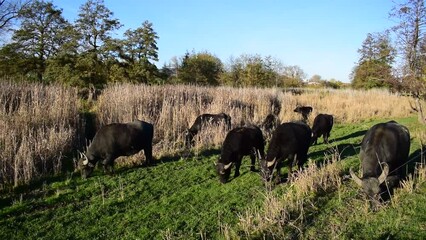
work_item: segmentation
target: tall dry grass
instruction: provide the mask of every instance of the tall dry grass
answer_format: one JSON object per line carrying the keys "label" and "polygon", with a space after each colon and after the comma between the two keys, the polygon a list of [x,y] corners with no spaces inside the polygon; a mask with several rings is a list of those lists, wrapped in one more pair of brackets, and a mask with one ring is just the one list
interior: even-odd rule
{"label": "tall dry grass", "polygon": [[[184,131],[191,125],[198,115],[205,113],[216,113],[225,112],[231,116],[233,127],[251,123],[259,125],[274,109],[271,103],[275,101],[279,103],[282,108],[278,118],[283,122],[301,119],[299,114],[292,112],[297,105],[308,105],[313,107],[313,112],[310,116],[310,123],[318,113],[329,113],[335,116],[336,122],[353,123],[372,118],[397,117],[404,117],[410,115],[409,97],[403,97],[392,94],[384,90],[359,91],[353,90],[318,90],[306,91],[301,95],[296,95],[276,89],[242,88],[216,87],[201,87],[177,85],[154,86],[125,84],[110,86],[104,90],[97,103],[95,111],[98,115],[98,122],[101,126],[113,122],[127,122],[137,119],[143,120],[153,123],[155,128],[155,141],[154,154],[158,156],[175,152],[182,150],[184,139]],[[197,138],[195,149],[199,150],[214,146],[220,146],[226,134],[222,129],[206,129]]]}
{"label": "tall dry grass", "polygon": [[[343,170],[340,160],[340,156],[336,150],[333,154],[327,156],[326,160],[319,168],[313,161],[309,161],[307,167],[302,171],[296,172],[294,177],[287,190],[283,193],[278,193],[275,191],[267,190],[264,195],[263,205],[258,208],[251,208],[240,215],[240,220],[238,224],[239,231],[244,233],[245,238],[258,238],[275,239],[294,239],[302,236],[308,222],[309,215],[317,209],[316,202],[316,198],[327,193],[336,191],[339,192],[342,185],[342,181],[341,174]],[[233,236],[233,230],[227,228],[224,235]]]}
{"label": "tall dry grass", "polygon": [[63,164],[64,154],[72,150],[73,144],[78,136],[79,112],[79,102],[76,90],[60,86],[44,86],[40,84],[31,84],[4,82],[0,82],[0,188],[6,185],[12,185],[16,186],[22,183],[27,183],[42,176],[49,174],[55,174],[60,172]]}
{"label": "tall dry grass", "polygon": [[[277,103],[281,108],[279,118],[282,122],[301,119],[299,115],[292,110],[298,105],[311,105],[314,110],[310,117],[310,123],[317,113],[332,113],[338,122],[357,122],[368,118],[401,117],[410,115],[409,98],[396,96],[385,91],[324,90],[306,91],[301,95],[293,95],[280,89],[239,88],[221,87],[201,87],[178,85],[153,86],[143,85],[123,84],[108,86],[99,97],[92,110],[96,116],[98,127],[113,122],[127,122],[138,119],[153,123],[155,129],[154,144],[154,156],[158,157],[182,152],[184,144],[184,132],[200,114],[225,112],[231,116],[233,127],[251,123],[259,125],[267,115],[277,110],[272,103]],[[26,183],[33,179],[46,174],[59,172],[64,159],[63,154],[76,149],[73,144],[76,140],[83,142],[84,134],[79,122],[80,103],[76,89],[59,86],[45,86],[38,84],[13,83],[2,81],[0,91],[0,185]],[[195,153],[211,147],[220,147],[226,134],[222,127],[211,127],[196,135]],[[132,161],[131,157],[124,161]]]}

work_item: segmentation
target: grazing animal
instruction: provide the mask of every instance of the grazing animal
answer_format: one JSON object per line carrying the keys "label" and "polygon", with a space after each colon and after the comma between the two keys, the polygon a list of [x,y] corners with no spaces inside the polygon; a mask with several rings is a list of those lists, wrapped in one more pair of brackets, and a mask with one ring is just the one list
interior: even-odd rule
{"label": "grazing animal", "polygon": [[362,178],[358,178],[350,168],[350,174],[352,178],[358,185],[362,187],[363,192],[369,197],[371,207],[376,208],[383,193],[387,193],[387,186],[390,190],[399,185],[400,180],[405,177],[405,168],[402,167],[407,164],[410,146],[410,135],[409,131],[405,126],[401,125],[394,121],[388,121],[390,122],[376,124],[368,130],[363,139],[361,145],[360,156],[362,171]]}
{"label": "grazing animal", "polygon": [[312,112],[313,108],[309,106],[297,106],[294,110],[294,112],[300,113],[302,116],[302,121],[307,122],[309,114]]}
{"label": "grazing animal", "polygon": [[260,158],[264,158],[264,140],[262,132],[259,127],[251,125],[252,126],[239,127],[231,130],[227,135],[222,146],[221,155],[219,159],[216,164],[216,170],[222,184],[228,181],[231,171],[231,167],[234,162],[235,164],[235,171],[234,178],[240,175],[239,171],[241,164],[243,156],[250,155],[251,161],[251,171],[255,171],[255,163],[257,152]]}
{"label": "grazing animal", "polygon": [[228,115],[224,113],[219,113],[221,114],[203,114],[198,116],[191,127],[185,132],[185,145],[189,148],[193,143],[193,139],[196,134],[205,127],[206,124],[212,124],[217,125],[224,124],[226,132],[227,131],[232,128],[231,127],[231,117]]}
{"label": "grazing animal", "polygon": [[129,156],[137,153],[143,149],[146,159],[145,165],[152,164],[152,143],[154,131],[154,128],[152,124],[142,121],[137,120],[129,123],[114,123],[104,126],[96,133],[94,138],[87,150],[86,155],[82,154],[82,159],[80,159],[81,173],[83,178],[86,178],[90,176],[97,162],[100,161],[103,165],[104,172],[112,172],[113,168],[114,160],[120,156]]}
{"label": "grazing animal", "polygon": [[270,181],[272,177],[273,169],[277,168],[277,175],[276,182],[279,183],[281,179],[280,174],[280,170],[285,160],[288,160],[289,176],[291,175],[293,165],[297,164],[300,169],[307,160],[307,154],[311,141],[311,130],[309,126],[302,122],[290,122],[279,125],[274,132],[267,152],[266,159],[261,160],[261,165],[264,179]]}
{"label": "grazing animal", "polygon": [[274,97],[270,97],[269,100],[271,110],[274,115],[279,115],[281,111],[281,102],[276,96]]}
{"label": "grazing animal", "polygon": [[280,123],[280,121],[277,116],[273,114],[269,114],[264,120],[260,126],[261,126],[261,128],[265,130],[266,135],[270,136],[272,133]]}
{"label": "grazing animal", "polygon": [[312,143],[313,143],[317,144],[317,140],[322,134],[325,143],[329,143],[328,139],[330,135],[331,130],[333,126],[333,117],[332,115],[324,114],[319,114],[315,117],[312,129]]}

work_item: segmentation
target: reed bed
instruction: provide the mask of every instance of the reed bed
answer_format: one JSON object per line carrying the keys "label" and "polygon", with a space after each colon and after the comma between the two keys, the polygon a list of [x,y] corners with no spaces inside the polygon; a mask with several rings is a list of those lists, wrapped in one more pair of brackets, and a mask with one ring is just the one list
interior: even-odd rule
{"label": "reed bed", "polygon": [[75,142],[79,135],[79,101],[76,90],[56,85],[46,86],[39,84],[32,84],[0,82],[0,188],[10,184],[16,186],[23,183],[28,183],[33,180],[46,175],[61,173],[65,154],[72,150]]}
{"label": "reed bed", "polygon": [[[104,125],[115,122],[127,122],[139,119],[154,124],[154,156],[158,158],[167,155],[184,154],[184,133],[192,124],[198,115],[205,113],[226,113],[231,116],[233,127],[251,124],[260,125],[267,115],[273,113],[277,114],[281,122],[301,119],[300,115],[292,110],[298,105],[309,105],[314,109],[309,119],[310,124],[317,113],[328,113],[334,115],[337,122],[352,123],[374,118],[404,117],[410,115],[409,98],[395,95],[383,90],[360,91],[350,90],[304,90],[300,96],[277,88],[268,89],[254,88],[204,87],[177,85],[152,86],[146,85],[121,84],[108,86],[95,102],[90,103],[91,111],[96,117],[97,129]],[[0,185],[18,185],[49,174],[58,174],[61,170],[66,154],[77,150],[77,144],[85,141],[84,122],[79,117],[83,107],[76,89],[57,85],[46,86],[39,84],[2,82],[0,88]],[[209,148],[220,148],[227,131],[222,126],[211,126],[200,132],[195,138],[195,145],[192,150],[197,154]],[[131,158],[124,158],[118,162],[131,163],[139,160],[144,155],[139,154]]]}
{"label": "reed bed", "polygon": [[[96,105],[97,121],[100,126],[114,122],[127,122],[138,119],[153,123],[155,128],[154,146],[154,154],[158,156],[179,152],[183,150],[184,136],[184,131],[191,126],[198,115],[205,113],[226,113],[231,116],[233,127],[251,124],[260,125],[268,114],[277,113],[281,122],[300,120],[301,116],[293,111],[296,106],[301,105],[313,106],[313,111],[309,118],[309,122],[313,123],[313,118],[319,113],[327,113],[335,116],[336,122],[345,123],[353,123],[374,118],[406,117],[412,114],[409,103],[409,98],[395,95],[383,90],[358,91],[354,90],[315,90],[305,91],[300,95],[293,95],[280,89],[241,88],[219,87],[202,87],[178,85],[155,86],[124,84],[110,86],[104,90]],[[226,133],[216,128],[207,128],[197,138],[195,147],[196,151],[221,145]]]}

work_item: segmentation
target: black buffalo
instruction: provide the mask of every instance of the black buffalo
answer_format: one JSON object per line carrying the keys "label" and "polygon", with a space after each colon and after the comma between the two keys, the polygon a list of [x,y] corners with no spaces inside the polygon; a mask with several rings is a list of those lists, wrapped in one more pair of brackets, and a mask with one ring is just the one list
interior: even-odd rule
{"label": "black buffalo", "polygon": [[362,172],[362,178],[358,178],[350,168],[350,174],[353,180],[359,185],[369,198],[372,207],[376,207],[383,193],[387,193],[387,189],[391,190],[395,187],[399,185],[400,180],[404,177],[406,172],[404,167],[407,163],[410,146],[410,134],[408,130],[405,126],[401,125],[394,121],[376,124],[368,130],[363,139],[361,145],[360,156]]}
{"label": "black buffalo", "polygon": [[309,116],[313,109],[312,107],[308,106],[297,106],[294,110],[294,112],[300,113],[302,116],[302,120],[305,122],[307,122]]}
{"label": "black buffalo", "polygon": [[333,126],[333,117],[332,115],[324,114],[319,114],[315,117],[312,129],[312,143],[318,144],[317,143],[317,139],[322,136],[323,136],[324,142],[328,144],[329,143],[328,139],[330,135],[331,130]]}
{"label": "black buffalo", "polygon": [[279,125],[273,134],[267,153],[266,158],[261,161],[261,165],[264,178],[269,181],[272,177],[273,169],[276,168],[277,174],[276,180],[278,183],[281,179],[280,174],[280,170],[285,160],[288,160],[289,173],[289,177],[292,171],[292,167],[296,164],[300,169],[307,160],[307,154],[311,141],[311,130],[309,126],[302,122],[289,122]]}
{"label": "black buffalo", "polygon": [[225,126],[225,130],[227,130],[231,129],[231,117],[228,115],[224,113],[219,113],[221,114],[203,114],[198,116],[191,127],[186,131],[185,136],[185,144],[188,148],[189,147],[193,144],[193,139],[196,134],[203,128],[207,124],[219,125],[222,124]]}
{"label": "black buffalo", "polygon": [[90,176],[97,162],[101,161],[105,172],[112,172],[115,159],[121,156],[129,156],[137,153],[142,150],[144,150],[147,165],[152,164],[152,141],[154,132],[154,128],[152,124],[142,121],[137,120],[129,123],[114,123],[104,126],[97,132],[86,153],[80,161],[82,177],[85,178]]}
{"label": "black buffalo", "polygon": [[280,123],[280,121],[277,116],[273,114],[269,114],[264,120],[260,126],[261,126],[261,128],[265,130],[265,134],[268,136],[270,136],[272,133]]}
{"label": "black buffalo", "polygon": [[231,171],[231,167],[234,162],[235,164],[235,172],[234,177],[240,176],[239,170],[243,156],[250,155],[251,161],[251,171],[255,171],[255,165],[256,155],[258,154],[260,158],[264,158],[264,140],[262,132],[257,126],[247,126],[243,127],[239,127],[232,130],[228,133],[224,141],[221,152],[221,156],[216,164],[216,170],[219,176],[221,184],[228,181]]}

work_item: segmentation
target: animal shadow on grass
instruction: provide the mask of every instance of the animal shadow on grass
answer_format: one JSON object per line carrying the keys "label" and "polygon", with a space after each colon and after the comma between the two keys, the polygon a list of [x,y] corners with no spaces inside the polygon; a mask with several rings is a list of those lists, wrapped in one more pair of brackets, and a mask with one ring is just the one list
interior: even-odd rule
{"label": "animal shadow on grass", "polygon": [[[407,176],[410,174],[414,174],[417,167],[421,166],[423,163],[423,165],[426,164],[425,162],[425,158],[424,154],[426,154],[426,151],[421,149],[417,149],[417,150],[410,154],[408,158],[408,161],[406,169]],[[423,155],[423,160],[422,158]]]}
{"label": "animal shadow on grass", "polygon": [[324,163],[325,159],[326,160],[325,156],[327,155],[329,156],[333,155],[333,153],[337,151],[339,154],[341,160],[342,160],[348,157],[354,156],[359,154],[360,147],[360,143],[356,144],[348,144],[344,143],[346,144],[340,144],[336,146],[319,151],[309,153],[309,158],[316,159],[321,159],[315,161],[316,165],[319,166]]}
{"label": "animal shadow on grass", "polygon": [[356,137],[364,136],[367,131],[368,130],[361,130],[356,132],[355,132],[348,134],[348,135],[333,139],[330,140],[330,142],[342,141],[345,140],[353,138],[358,138]]}

